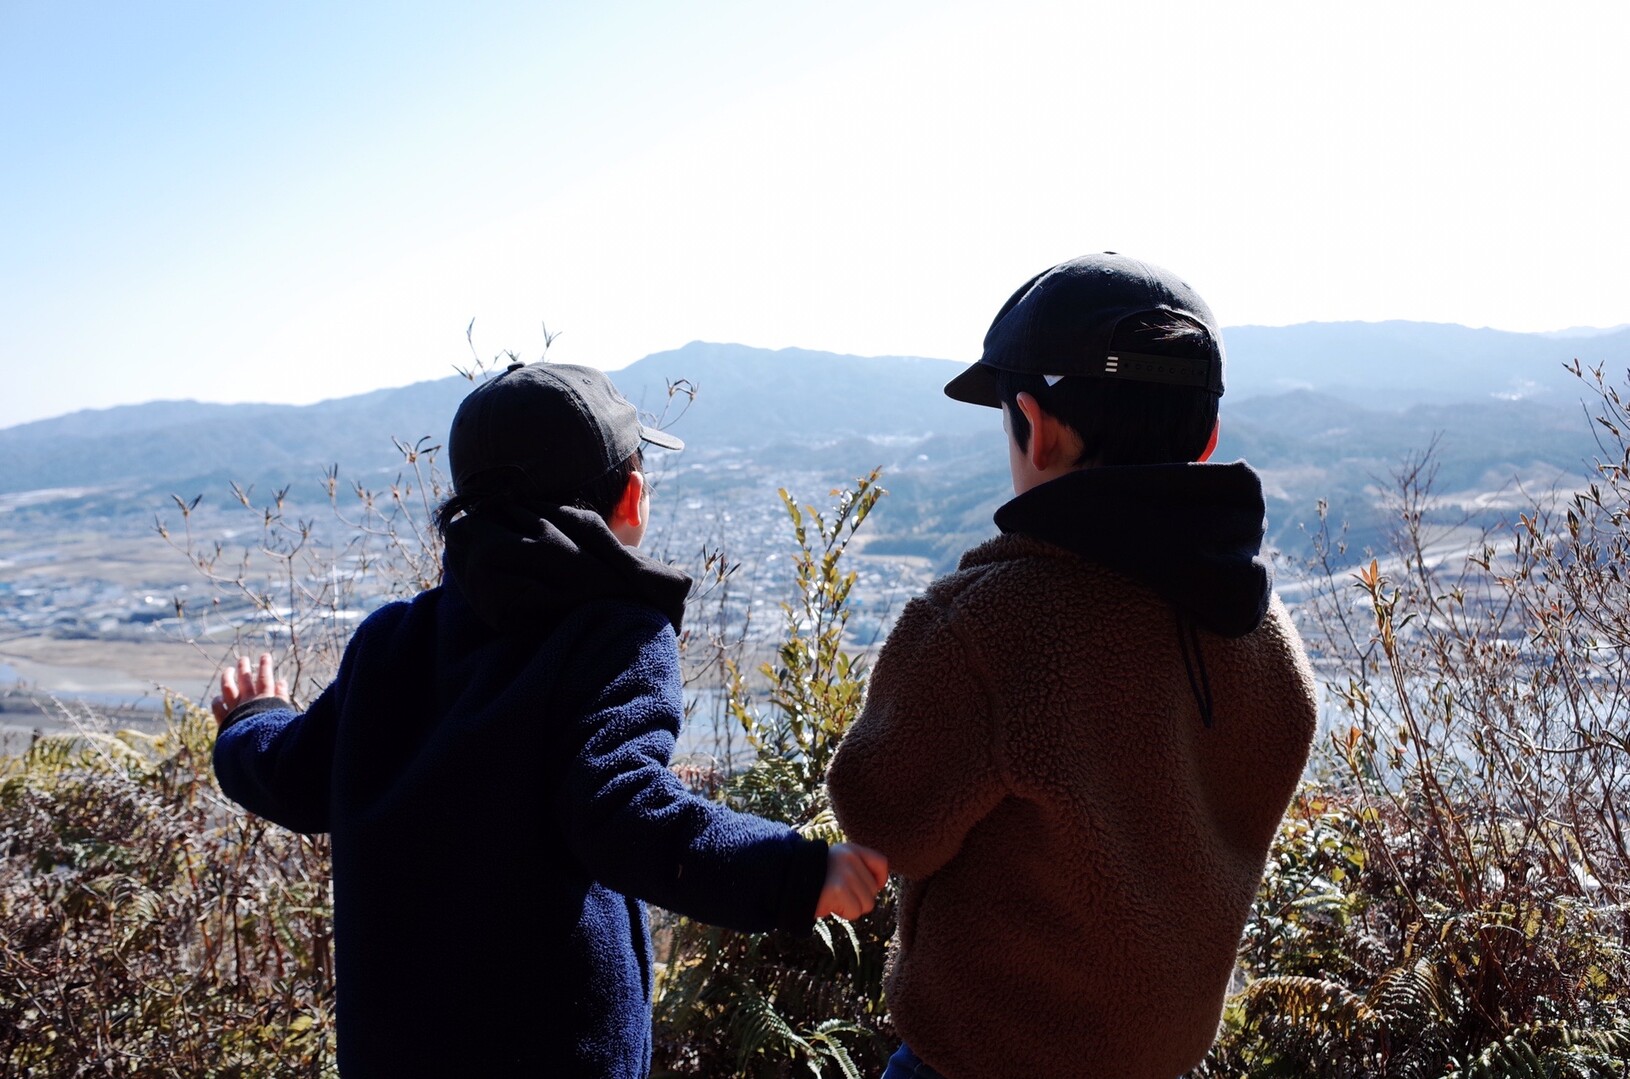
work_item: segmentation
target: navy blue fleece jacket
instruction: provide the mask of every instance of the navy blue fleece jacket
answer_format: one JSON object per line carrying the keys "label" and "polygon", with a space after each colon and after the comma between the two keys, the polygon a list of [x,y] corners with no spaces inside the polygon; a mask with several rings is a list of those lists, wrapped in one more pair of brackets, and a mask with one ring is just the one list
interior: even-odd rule
{"label": "navy blue fleece jacket", "polygon": [[676,641],[688,580],[622,546],[596,515],[566,508],[543,517],[491,511],[463,517],[449,529],[445,584],[373,613],[353,635],[334,683],[302,714],[280,699],[249,701],[228,717],[215,748],[215,770],[225,793],[249,810],[299,832],[332,832],[340,1068],[346,1076],[471,1075],[644,1076],[650,1067],[650,942],[642,898],[707,922],[747,930],[808,930],[825,874],[826,848],[789,829],[695,797],[667,769],[684,706]]}

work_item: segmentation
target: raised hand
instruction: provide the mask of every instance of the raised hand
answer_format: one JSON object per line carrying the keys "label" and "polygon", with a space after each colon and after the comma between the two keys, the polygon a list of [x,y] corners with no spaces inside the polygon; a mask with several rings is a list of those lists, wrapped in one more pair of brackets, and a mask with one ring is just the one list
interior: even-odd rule
{"label": "raised hand", "polygon": [[211,709],[219,725],[239,704],[252,699],[271,697],[288,698],[289,690],[287,683],[276,678],[271,653],[261,653],[257,667],[252,666],[248,657],[239,656],[236,665],[221,671],[221,693],[212,700]]}
{"label": "raised hand", "polygon": [[886,884],[888,873],[887,859],[879,852],[857,844],[839,843],[830,848],[826,878],[816,909],[817,919],[833,913],[849,921],[861,917],[873,910],[877,895]]}

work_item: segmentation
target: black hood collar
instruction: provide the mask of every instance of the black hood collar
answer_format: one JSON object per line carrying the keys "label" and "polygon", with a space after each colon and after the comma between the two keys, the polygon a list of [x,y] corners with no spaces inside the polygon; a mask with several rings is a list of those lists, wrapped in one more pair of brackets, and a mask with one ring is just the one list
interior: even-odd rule
{"label": "black hood collar", "polygon": [[485,506],[454,521],[448,529],[444,563],[445,577],[483,621],[501,632],[546,633],[579,604],[599,599],[627,599],[658,608],[679,631],[691,579],[680,570],[654,561],[623,545],[597,513],[572,507],[548,508],[540,513],[509,506]]}
{"label": "black hood collar", "polygon": [[1244,461],[1227,464],[1182,464],[1086,468],[1047,482],[1004,504],[994,515],[1001,532],[1022,534],[1057,545],[1143,583],[1203,627],[1227,637],[1241,637],[1257,628],[1265,617],[1272,589],[1272,572],[1261,557],[1265,512],[1260,479]]}

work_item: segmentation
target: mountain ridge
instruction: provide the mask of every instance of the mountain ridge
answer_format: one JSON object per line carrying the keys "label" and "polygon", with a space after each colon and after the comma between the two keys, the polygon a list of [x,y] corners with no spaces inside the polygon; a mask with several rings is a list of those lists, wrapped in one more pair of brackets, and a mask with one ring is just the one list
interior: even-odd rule
{"label": "mountain ridge", "polygon": [[[1471,374],[1492,393],[1504,392],[1498,381],[1532,377],[1538,388],[1567,389],[1571,382],[1561,364],[1577,358],[1586,364],[1630,362],[1630,324],[1604,328],[1577,327],[1540,333],[1523,333],[1449,323],[1389,320],[1309,322],[1276,327],[1246,324],[1223,329],[1231,396],[1252,396],[1308,386],[1353,399],[1368,399],[1400,391],[1413,400],[1428,394],[1466,397],[1466,374]],[[113,433],[138,425],[146,429],[197,418],[187,413],[225,414],[227,410],[319,408],[456,380],[455,375],[297,405],[261,402],[223,403],[173,399],[81,410],[0,428],[0,438],[15,432],[62,434]],[[852,364],[928,364],[951,371],[973,360],[893,355],[867,356],[791,347],[769,349],[737,343],[694,340],[678,348],[650,354],[611,372],[612,376],[658,365],[674,358],[738,352],[776,363],[816,360]],[[1343,381],[1335,373],[1309,366],[1310,355],[1345,364],[1364,363],[1371,383]],[[1421,362],[1434,360],[1446,365],[1446,371],[1422,370]]]}
{"label": "mountain ridge", "polygon": [[[1365,451],[1404,450],[1446,425],[1474,456],[1521,447],[1523,430],[1557,430],[1559,404],[1576,416],[1580,387],[1558,356],[1614,365],[1630,358],[1630,328],[1568,341],[1439,323],[1310,323],[1278,328],[1236,327],[1225,331],[1230,391],[1223,405],[1224,452],[1247,451],[1300,458],[1338,453],[1304,422],[1321,416],[1325,432],[1362,423]],[[160,402],[81,411],[0,430],[1,493],[96,485],[166,486],[216,480],[229,475],[247,482],[289,482],[339,463],[351,474],[377,474],[402,466],[390,439],[439,445],[468,381],[454,375],[305,405]],[[693,449],[766,450],[777,446],[809,452],[859,441],[984,438],[999,429],[992,412],[945,399],[940,389],[966,362],[924,357],[866,357],[795,348],[768,350],[740,344],[694,341],[676,349],[651,354],[612,374],[626,395],[655,414],[664,412]],[[697,396],[667,405],[668,384],[681,380]],[[1462,413],[1404,415],[1412,408],[1458,406]],[[1547,435],[1535,452],[1554,462],[1559,447]],[[1501,398],[1520,407],[1503,411],[1486,407]],[[1309,354],[1326,358],[1323,369],[1309,363]]]}

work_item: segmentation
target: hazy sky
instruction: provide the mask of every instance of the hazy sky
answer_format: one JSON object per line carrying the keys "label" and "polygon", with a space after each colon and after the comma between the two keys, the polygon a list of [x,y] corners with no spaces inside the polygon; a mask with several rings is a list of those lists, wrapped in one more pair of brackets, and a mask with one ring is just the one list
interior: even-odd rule
{"label": "hazy sky", "polygon": [[1113,249],[1178,269],[1228,325],[1406,318],[1532,331],[1630,322],[1630,213],[1625,206],[1630,108],[1630,3],[1298,3],[742,2],[457,3],[0,0],[0,426],[87,407],[163,398],[306,401],[442,376],[467,357],[463,330],[472,317],[482,354],[541,349],[540,320],[563,332],[551,358],[614,367],[694,339],[971,359],[999,303],[1030,274],[1080,252]]}

